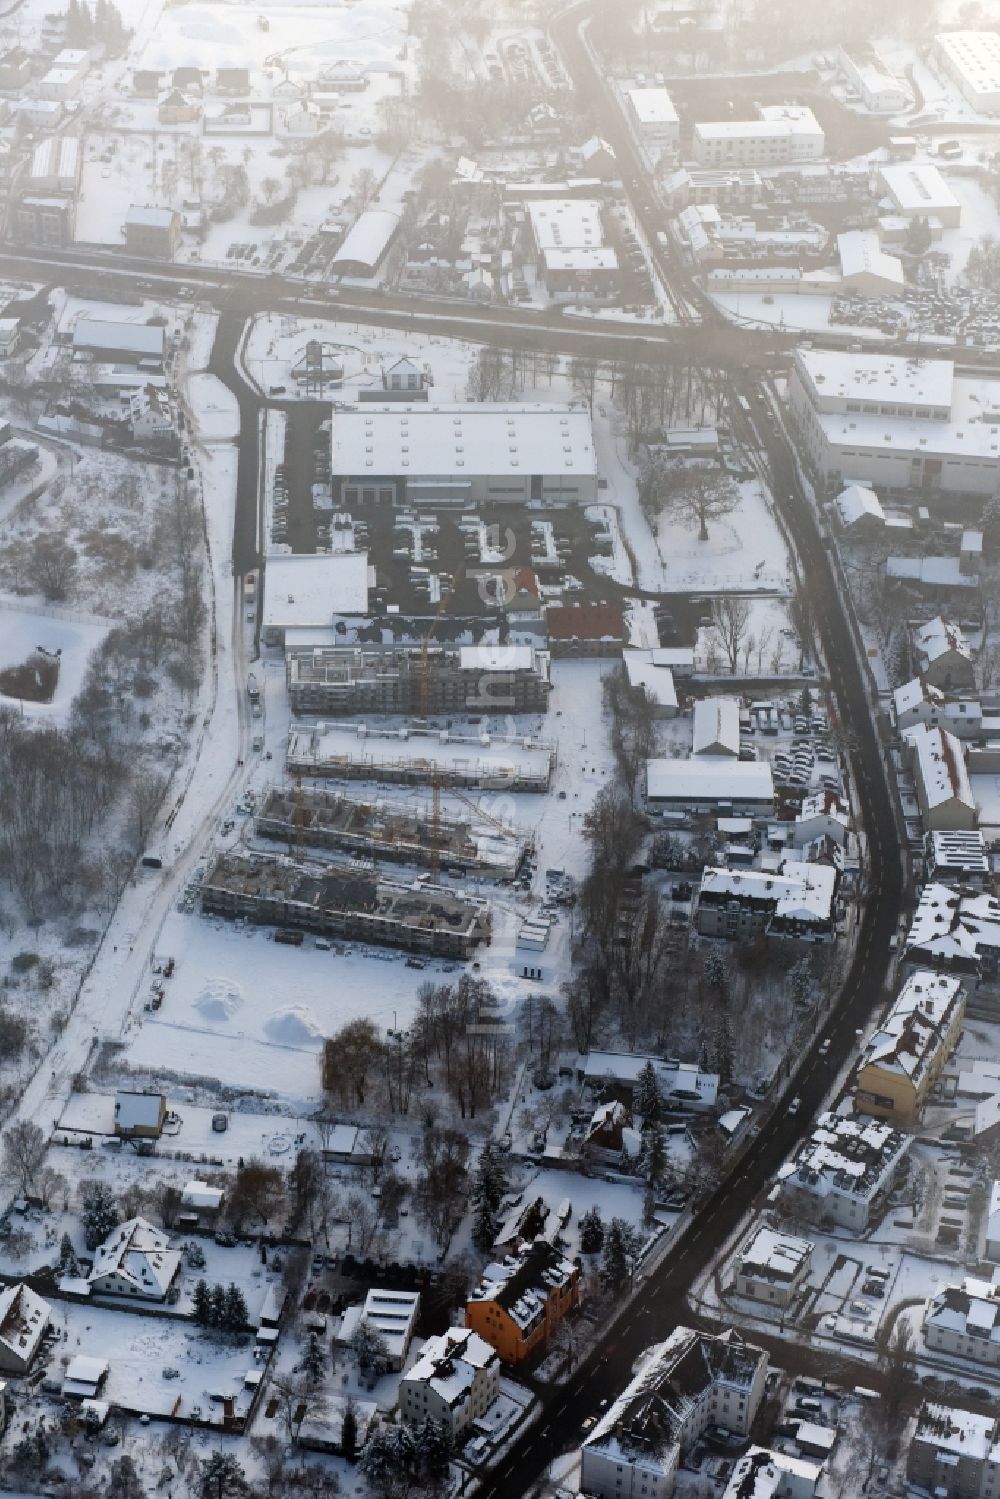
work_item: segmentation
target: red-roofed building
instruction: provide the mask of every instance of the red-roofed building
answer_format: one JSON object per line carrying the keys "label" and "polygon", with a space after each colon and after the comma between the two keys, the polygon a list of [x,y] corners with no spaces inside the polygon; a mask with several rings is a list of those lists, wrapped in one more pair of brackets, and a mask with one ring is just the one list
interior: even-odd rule
{"label": "red-roofed building", "polygon": [[551,606],[545,611],[550,653],[554,657],[580,656],[593,657],[621,655],[625,642],[625,623],[622,609],[611,605],[578,605],[574,606]]}

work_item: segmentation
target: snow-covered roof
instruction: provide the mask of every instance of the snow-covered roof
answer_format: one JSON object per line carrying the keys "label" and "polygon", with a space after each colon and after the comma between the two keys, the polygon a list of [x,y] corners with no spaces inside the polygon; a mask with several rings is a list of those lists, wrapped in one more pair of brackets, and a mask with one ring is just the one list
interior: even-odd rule
{"label": "snow-covered roof", "polygon": [[142,1128],[156,1128],[160,1126],[164,1100],[162,1094],[121,1090],[115,1094],[114,1113],[115,1126],[123,1133]]}
{"label": "snow-covered roof", "polygon": [[0,1354],[5,1352],[20,1364],[27,1365],[31,1360],[49,1321],[51,1309],[48,1303],[27,1285],[20,1282],[0,1290]]}
{"label": "snow-covered roof", "polygon": [[924,1329],[935,1327],[964,1336],[972,1327],[983,1348],[979,1358],[993,1360],[997,1356],[993,1351],[1000,1342],[1000,1286],[967,1275],[961,1286],[948,1287],[937,1294],[929,1304],[924,1319]]}
{"label": "snow-covered roof", "polygon": [[419,1306],[419,1293],[378,1289],[372,1289],[368,1293],[361,1309],[361,1319],[380,1333],[387,1343],[390,1352],[396,1359],[405,1356],[415,1327]]}
{"label": "snow-covered roof", "polygon": [[950,360],[934,359],[918,361],[899,356],[800,348],[796,352],[796,365],[805,374],[819,401],[831,397],[869,403],[901,405],[930,414],[936,411],[950,412],[953,397],[954,365]]}
{"label": "snow-covered roof", "polygon": [[735,697],[711,697],[695,701],[693,712],[693,741],[692,752],[694,756],[715,755],[738,756],[740,745],[740,705]]}
{"label": "snow-covered roof", "polygon": [[80,151],[80,139],[73,136],[53,136],[38,142],[33,151],[30,168],[30,180],[54,178],[74,180],[79,169]]}
{"label": "snow-covered roof", "polygon": [[909,977],[877,1031],[869,1039],[862,1053],[859,1066],[859,1088],[878,1089],[876,1084],[864,1078],[865,1068],[872,1067],[878,1071],[907,1077],[916,1088],[947,1046],[957,1011],[965,1004],[960,979],[920,968]]}
{"label": "snow-covered roof", "polygon": [[687,760],[671,759],[651,759],[646,762],[647,794],[650,801],[666,801],[696,805],[705,802],[728,803],[773,803],[774,791],[771,767],[768,761],[733,761],[727,758],[693,757]]}
{"label": "snow-covered roof", "polygon": [[536,244],[542,252],[602,247],[605,243],[600,201],[590,199],[561,198],[554,197],[528,203],[528,214]]}
{"label": "snow-covered roof", "polygon": [[544,1318],[546,1304],[551,1293],[569,1286],[579,1273],[577,1266],[544,1238],[537,1238],[519,1254],[510,1255],[502,1262],[493,1262],[485,1267],[481,1281],[469,1296],[469,1303],[491,1301],[504,1308],[511,1321],[523,1332],[537,1324]]}
{"label": "snow-covered roof", "polygon": [[873,230],[852,230],[838,234],[838,249],[841,265],[841,273],[845,283],[858,278],[875,276],[885,283],[886,292],[898,287],[901,292],[904,285],[904,276],[902,263],[899,258],[886,253],[882,248],[878,234]]}
{"label": "snow-covered roof", "polygon": [[705,141],[732,141],[780,139],[798,135],[822,138],[823,132],[812,110],[805,106],[774,105],[760,108],[757,119],[699,122],[694,125],[695,138]]}
{"label": "snow-covered roof", "polygon": [[145,227],[169,229],[177,217],[176,211],[170,208],[132,205],[128,210],[125,221],[126,227]]}
{"label": "snow-covered roof", "polygon": [[673,125],[679,123],[679,118],[666,88],[659,86],[636,86],[627,89],[627,97],[638,122],[643,126]]}
{"label": "snow-covered roof", "polygon": [[264,593],[262,623],[263,629],[319,625],[330,622],[335,613],[365,615],[368,609],[370,574],[367,552],[340,552],[331,554],[308,554],[270,555],[266,560],[263,577]]}
{"label": "snow-covered roof", "polygon": [[217,1210],[221,1205],[224,1193],[221,1188],[214,1187],[200,1180],[192,1180],[186,1184],[182,1190],[181,1201],[183,1206],[202,1209]]}
{"label": "snow-covered roof", "polygon": [[614,271],[620,267],[616,250],[608,246],[581,246],[564,249],[546,249],[542,252],[545,269],[552,271]]}
{"label": "snow-covered roof", "polygon": [[722,1499],[774,1499],[783,1494],[812,1494],[822,1474],[822,1465],[802,1458],[752,1445],[736,1462],[728,1483],[722,1495]]}
{"label": "snow-covered roof", "polygon": [[[978,576],[963,572],[959,558],[951,555],[922,557],[891,556],[886,559],[886,576],[897,580],[917,583],[929,587],[974,590],[979,588]],[[989,447],[990,452],[995,455],[998,449],[995,437],[991,437],[989,428],[983,425],[981,433],[972,428],[973,441],[961,450],[975,454]]]}
{"label": "snow-covered roof", "polygon": [[362,477],[367,473],[415,478],[460,475],[470,480],[476,475],[584,474],[591,477],[597,472],[590,416],[584,407],[547,403],[484,403],[366,405],[336,410],[331,420],[331,457],[333,474]]}
{"label": "snow-covered roof", "polygon": [[925,666],[931,665],[941,657],[954,653],[971,662],[972,656],[970,648],[959,625],[949,621],[941,616],[937,616],[918,628],[913,633],[913,642],[915,653]]}
{"label": "snow-covered roof", "polygon": [[398,228],[401,216],[398,212],[383,208],[368,208],[361,213],[345,237],[330,265],[330,270],[336,272],[339,266],[349,267],[357,264],[373,273],[377,268]]}
{"label": "snow-covered roof", "polygon": [[961,744],[957,737],[941,726],[918,724],[904,731],[903,739],[913,748],[916,757],[915,768],[928,809],[932,810],[956,801],[974,811],[976,805]]}
{"label": "snow-covered roof", "polygon": [[180,1265],[180,1253],[169,1248],[169,1235],[140,1217],[134,1217],[117,1226],[95,1253],[92,1268],[88,1279],[92,1287],[103,1288],[101,1283],[111,1277],[121,1280],[136,1294],[158,1299],[165,1296]]}
{"label": "snow-covered roof", "polygon": [[892,1175],[910,1143],[909,1137],[884,1122],[864,1118],[823,1113],[818,1117],[811,1135],[799,1148],[794,1158],[779,1169],[779,1179],[793,1182],[796,1187],[822,1197],[835,1194],[869,1202],[877,1195]]}
{"label": "snow-covered roof", "polygon": [[535,666],[536,653],[531,646],[505,645],[461,646],[459,653],[460,666],[463,671],[480,671],[484,673],[507,673],[532,670]]}
{"label": "snow-covered roof", "polygon": [[657,664],[654,658],[656,652],[645,650],[624,650],[623,661],[629,685],[634,688],[641,688],[651,702],[660,707],[677,709],[678,702],[673,673],[669,667]]}
{"label": "snow-covered roof", "polygon": [[452,1327],[439,1335],[428,1339],[415,1362],[403,1377],[402,1384],[426,1384],[451,1406],[458,1404],[472,1388],[478,1372],[500,1362],[495,1349],[475,1332],[464,1328]]}
{"label": "snow-covered roof", "polygon": [[835,502],[841,523],[847,529],[864,519],[868,519],[879,524],[885,524],[885,514],[883,508],[874,491],[867,487],[859,484],[850,484],[836,498]]}
{"label": "snow-covered roof", "polygon": [[935,1452],[950,1453],[957,1457],[977,1461],[985,1461],[993,1446],[996,1427],[996,1418],[926,1401],[919,1412],[912,1441],[933,1446]]}
{"label": "snow-covered roof", "polygon": [[714,1105],[717,1096],[719,1080],[718,1074],[702,1070],[695,1064],[643,1054],[602,1051],[593,1051],[577,1061],[577,1069],[588,1084],[622,1084],[634,1088],[646,1063],[652,1063],[663,1094],[696,1094],[701,1102]]}
{"label": "snow-covered roof", "polygon": [[686,1424],[714,1385],[746,1399],[768,1358],[761,1349],[742,1340],[732,1328],[716,1336],[678,1325],[664,1342],[649,1347],[628,1385],[602,1416],[583,1442],[583,1488],[587,1486],[589,1453],[672,1476],[677,1464],[677,1450],[686,1434]]}
{"label": "snow-covered roof", "polygon": [[925,705],[931,712],[937,712],[944,708],[945,696],[942,691],[918,676],[894,690],[893,699],[897,721],[913,713]]}
{"label": "snow-covered roof", "polygon": [[939,32],[935,37],[935,46],[954,72],[961,78],[963,85],[975,94],[988,95],[1000,93],[1000,35],[997,31],[964,29],[955,31]]}
{"label": "snow-covered roof", "polygon": [[814,1246],[808,1240],[780,1233],[765,1225],[756,1230],[740,1253],[739,1268],[742,1274],[783,1283],[794,1280],[808,1263]]}
{"label": "snow-covered roof", "polygon": [[983,832],[978,830],[933,832],[926,838],[926,852],[931,872],[936,876],[950,872],[967,875],[988,875],[990,868]]}
{"label": "snow-covered roof", "polygon": [[1000,950],[1000,903],[993,895],[964,893],[936,882],[926,884],[920,895],[907,938],[907,955],[918,959],[931,959],[945,965],[953,964],[961,971],[978,971],[982,952]]}
{"label": "snow-covered roof", "polygon": [[901,213],[930,217],[943,212],[953,214],[960,209],[959,201],[948,186],[939,169],[932,163],[912,161],[884,164],[879,170],[882,185]]}
{"label": "snow-covered roof", "polygon": [[803,799],[800,811],[795,820],[797,824],[806,824],[815,819],[829,819],[846,828],[850,825],[850,810],[837,792],[827,789],[823,789]]}
{"label": "snow-covered roof", "polygon": [[830,924],[838,871],[827,865],[785,859],[780,873],[750,868],[706,867],[702,876],[699,899],[715,902],[732,900],[773,906],[772,923],[815,924],[825,926]]}
{"label": "snow-covered roof", "polygon": [[166,333],[163,327],[139,322],[117,321],[80,317],[75,324],[73,331],[73,347],[83,351],[110,349],[122,353],[130,353],[153,358],[162,358]]}

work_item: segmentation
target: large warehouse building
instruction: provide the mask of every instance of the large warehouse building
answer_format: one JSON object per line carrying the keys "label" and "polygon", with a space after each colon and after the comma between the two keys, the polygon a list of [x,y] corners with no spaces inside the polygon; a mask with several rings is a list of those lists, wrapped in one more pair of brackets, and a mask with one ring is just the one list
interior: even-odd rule
{"label": "large warehouse building", "polygon": [[801,449],[822,481],[838,489],[851,482],[867,484],[884,493],[900,495],[941,493],[975,496],[994,495],[1000,475],[1000,380],[957,376],[951,360],[916,361],[893,356],[798,349],[789,383],[789,407]]}
{"label": "large warehouse building", "polygon": [[595,503],[597,496],[596,460],[590,417],[583,405],[482,403],[410,406],[369,404],[334,411],[331,420],[331,465],[334,509],[350,508],[360,503],[405,504],[525,503],[534,501],[557,505]]}
{"label": "large warehouse building", "polygon": [[932,55],[943,73],[954,82],[973,109],[982,114],[1000,114],[1000,32],[963,30],[936,35]]}

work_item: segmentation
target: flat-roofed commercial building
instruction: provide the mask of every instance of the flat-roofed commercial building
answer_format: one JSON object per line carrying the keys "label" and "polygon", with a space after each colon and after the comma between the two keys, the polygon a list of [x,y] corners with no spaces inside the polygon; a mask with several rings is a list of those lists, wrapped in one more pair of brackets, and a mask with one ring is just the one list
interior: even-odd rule
{"label": "flat-roofed commercial building", "polygon": [[508,503],[591,504],[597,499],[597,469],[590,415],[582,405],[485,403],[367,405],[337,409],[331,417],[331,464],[334,510],[365,504],[423,504]]}
{"label": "flat-roofed commercial building", "polygon": [[911,360],[904,357],[800,348],[796,353],[788,388],[789,409],[800,450],[822,483],[835,490],[852,481],[872,485],[881,492],[902,495],[944,493],[991,497],[1000,481],[1000,381],[991,377],[957,376],[951,360]]}
{"label": "flat-roofed commercial building", "polygon": [[625,89],[627,119],[633,131],[643,145],[665,148],[676,146],[679,140],[680,124],[677,113],[667,89],[661,86],[639,85]]}
{"label": "flat-roofed commercial building", "polygon": [[693,127],[692,153],[695,160],[702,166],[751,166],[813,160],[824,156],[826,136],[809,107],[792,105],[760,106],[756,120],[700,122]]}
{"label": "flat-roofed commercial building", "polygon": [[935,37],[932,55],[940,68],[957,86],[970,105],[979,113],[992,114],[1000,113],[1000,34],[996,31],[959,30],[952,32],[940,33]]}

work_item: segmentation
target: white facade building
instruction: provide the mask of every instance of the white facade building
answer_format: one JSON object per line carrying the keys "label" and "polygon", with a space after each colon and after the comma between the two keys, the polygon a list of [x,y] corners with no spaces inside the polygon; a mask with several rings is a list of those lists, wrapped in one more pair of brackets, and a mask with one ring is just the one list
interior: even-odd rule
{"label": "white facade building", "polygon": [[925,831],[971,831],[978,825],[976,804],[960,740],[946,729],[921,724],[907,731],[904,738],[910,750],[918,801]]}
{"label": "white facade building", "polygon": [[653,759],[646,762],[647,805],[650,811],[671,812],[724,809],[733,814],[766,817],[774,812],[774,789],[771,767],[768,761],[746,762],[707,756],[685,760]]}
{"label": "white facade building", "polygon": [[181,1254],[169,1248],[169,1235],[137,1216],[119,1225],[97,1249],[88,1281],[92,1292],[107,1295],[117,1295],[163,1302],[180,1269]]}
{"label": "white facade building", "polygon": [[631,127],[641,144],[661,148],[677,147],[679,139],[680,125],[678,116],[667,89],[661,86],[637,86],[625,90],[627,118]]}
{"label": "white facade building", "polygon": [[740,746],[740,708],[738,700],[732,697],[713,697],[696,700],[693,710],[693,732],[692,755],[703,756],[738,758]]}
{"label": "white facade building", "polygon": [[399,1409],[404,1420],[415,1424],[429,1417],[442,1424],[454,1440],[474,1421],[482,1417],[499,1396],[501,1361],[493,1347],[472,1330],[454,1327],[426,1342],[417,1360],[401,1379],[399,1389]]}
{"label": "white facade building", "polygon": [[896,356],[798,349],[789,382],[789,409],[800,447],[821,480],[831,487],[856,482],[903,495],[946,493],[991,496],[1000,482],[1000,381],[986,377],[957,377],[951,360],[915,361]]}
{"label": "white facade building", "polygon": [[814,1245],[808,1240],[780,1233],[765,1225],[757,1229],[740,1252],[735,1267],[735,1286],[737,1294],[786,1309],[801,1289],[809,1270]]}
{"label": "white facade building", "polygon": [[908,1136],[879,1121],[824,1113],[818,1117],[811,1135],[777,1174],[782,1196],[794,1209],[816,1222],[827,1222],[857,1231],[867,1229],[875,1206],[883,1199],[911,1142]]}
{"label": "white facade building", "polygon": [[994,1366],[1000,1366],[1000,1286],[967,1275],[962,1285],[947,1287],[928,1302],[923,1319],[923,1335],[928,1349],[956,1357]]}
{"label": "white facade building", "polygon": [[945,691],[974,686],[975,676],[972,652],[959,625],[939,615],[914,630],[913,637],[914,656],[921,676],[925,681]]}
{"label": "white facade building", "polygon": [[839,234],[837,238],[841,269],[842,289],[863,295],[893,297],[903,293],[905,280],[902,262],[898,257],[886,253],[882,248],[879,236],[874,230],[851,230]]}
{"label": "white facade building", "polygon": [[855,61],[845,49],[839,48],[838,58],[842,72],[849,85],[856,90],[865,108],[872,113],[885,114],[895,114],[909,107],[912,102],[910,91],[902,81],[873,63]]}
{"label": "white facade building", "polygon": [[958,87],[972,108],[982,114],[1000,114],[1000,32],[962,30],[937,34],[934,41],[933,55],[939,67]]}
{"label": "white facade building", "polygon": [[715,1337],[678,1325],[666,1341],[647,1350],[629,1384],[583,1441],[580,1489],[594,1499],[671,1499],[681,1458],[711,1424],[746,1437],[762,1400],[767,1376],[767,1355],[731,1330]]}
{"label": "white facade building", "polygon": [[694,124],[691,153],[701,166],[754,166],[813,160],[823,157],[826,137],[810,108],[796,105],[760,106],[757,120],[704,122]]}
{"label": "white facade building", "polygon": [[905,218],[924,218],[937,221],[944,228],[960,226],[961,220],[961,204],[947,184],[939,169],[932,163],[911,162],[886,164],[879,169],[881,186],[892,201],[895,214]]}
{"label": "white facade building", "polygon": [[367,404],[334,411],[331,421],[331,463],[334,509],[365,503],[404,504],[527,503],[533,500],[555,504],[594,503],[597,498],[597,469],[591,421],[586,408],[576,405],[483,402],[440,405]]}

